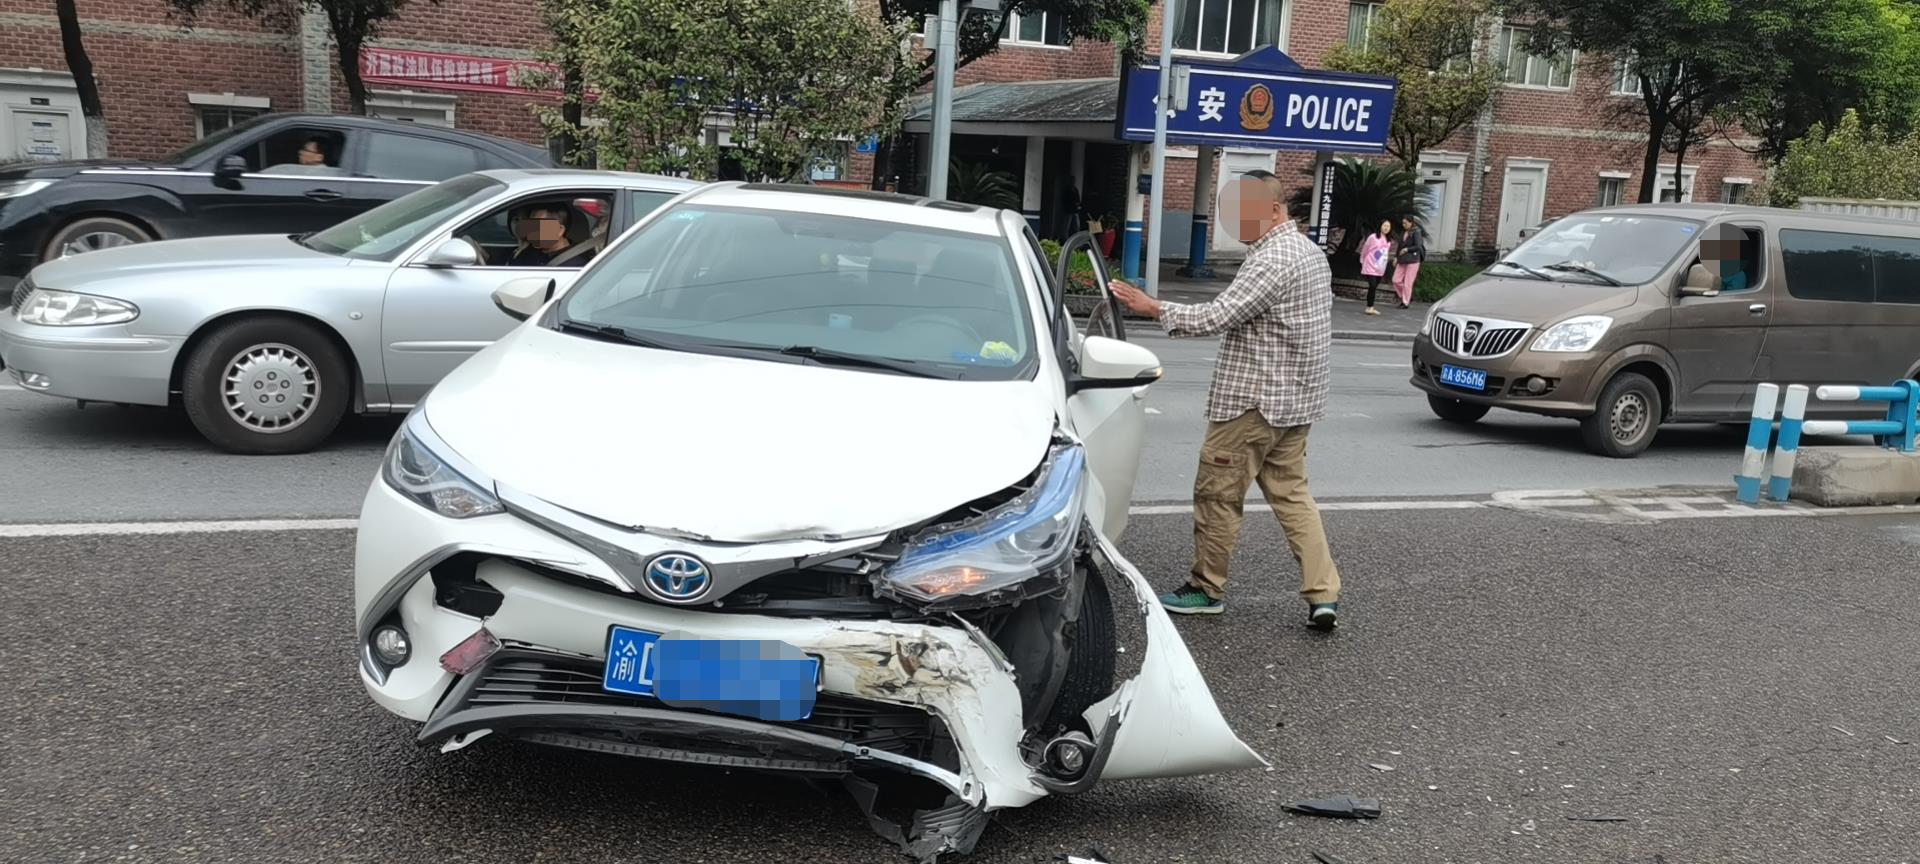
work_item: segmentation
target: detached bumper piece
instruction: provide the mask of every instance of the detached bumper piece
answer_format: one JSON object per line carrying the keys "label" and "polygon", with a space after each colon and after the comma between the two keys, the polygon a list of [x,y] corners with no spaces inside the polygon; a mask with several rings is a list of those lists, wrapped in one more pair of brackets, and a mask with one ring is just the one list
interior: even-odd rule
{"label": "detached bumper piece", "polygon": [[418,734],[422,744],[473,740],[485,733],[538,743],[679,763],[813,775],[842,776],[864,767],[885,767],[929,777],[952,777],[959,759],[946,729],[937,717],[918,709],[821,693],[807,720],[776,723],[674,708],[656,699],[608,692],[602,688],[601,660],[511,646],[490,658],[485,666],[458,681]]}

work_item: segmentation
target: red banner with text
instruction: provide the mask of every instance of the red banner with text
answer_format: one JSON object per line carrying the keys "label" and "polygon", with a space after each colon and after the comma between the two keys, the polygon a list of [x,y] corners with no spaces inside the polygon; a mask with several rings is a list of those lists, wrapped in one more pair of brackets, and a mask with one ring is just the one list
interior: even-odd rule
{"label": "red banner with text", "polygon": [[483,92],[530,93],[529,83],[544,75],[550,85],[539,89],[548,95],[557,92],[557,68],[538,62],[378,48],[363,48],[360,58],[361,76],[367,83]]}

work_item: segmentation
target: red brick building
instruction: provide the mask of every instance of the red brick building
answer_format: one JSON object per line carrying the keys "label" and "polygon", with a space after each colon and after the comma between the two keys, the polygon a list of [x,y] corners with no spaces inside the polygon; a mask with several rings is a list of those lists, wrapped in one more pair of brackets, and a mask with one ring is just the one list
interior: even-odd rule
{"label": "red brick building", "polygon": [[[1510,247],[1519,230],[1550,216],[1637,197],[1644,136],[1609,120],[1619,77],[1609,58],[1578,57],[1557,61],[1528,57],[1497,20],[1480,49],[1508,61],[1508,81],[1480,122],[1422,157],[1420,173],[1439,203],[1428,225],[1435,250]],[[186,29],[162,0],[78,0],[79,13],[107,110],[112,156],[159,157],[241,118],[264,111],[343,111],[346,97],[323,20],[315,15],[274,27],[214,7]],[[1056,29],[1043,17],[1010,21],[1000,51],[959,70],[954,157],[1011,171],[1026,180],[1026,208],[1048,234],[1064,230],[1065,185],[1071,183],[1092,216],[1125,218],[1133,176],[1128,157],[1142,149],[1112,139],[1112,98],[1119,62],[1115,47],[1099,43],[1060,44]],[[534,1],[472,0],[436,4],[417,0],[373,42],[373,49],[372,114],[466,128],[538,143],[545,137],[533,113],[542,96],[510,88],[517,66],[531,62],[544,37]],[[0,160],[84,155],[84,134],[51,0],[0,0]],[[1363,38],[1374,4],[1344,0],[1187,0],[1174,40],[1183,55],[1220,58],[1272,43],[1311,69],[1337,45]],[[1732,143],[1720,141],[1689,155],[1678,197],[1689,200],[1728,200],[1761,175],[1762,167]],[[1185,258],[1198,152],[1176,147],[1168,163],[1166,256]],[[1309,155],[1231,149],[1212,154],[1207,187],[1257,166],[1305,181]],[[816,173],[820,180],[868,181],[873,160],[850,145],[845,159]],[[892,165],[903,187],[920,188],[927,171],[923,140]],[[1159,5],[1146,44],[1158,46]],[[1674,196],[1670,157],[1660,183]],[[1235,243],[1215,239],[1215,253],[1232,255]]]}

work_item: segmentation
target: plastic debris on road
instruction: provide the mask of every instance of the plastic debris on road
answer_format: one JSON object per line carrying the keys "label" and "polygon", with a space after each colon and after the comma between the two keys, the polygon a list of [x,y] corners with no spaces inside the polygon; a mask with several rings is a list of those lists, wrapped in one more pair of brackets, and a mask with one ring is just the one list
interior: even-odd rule
{"label": "plastic debris on road", "polygon": [[1283,809],[1299,814],[1337,818],[1360,819],[1377,819],[1382,813],[1378,799],[1358,798],[1347,792],[1330,798],[1308,800],[1285,805]]}

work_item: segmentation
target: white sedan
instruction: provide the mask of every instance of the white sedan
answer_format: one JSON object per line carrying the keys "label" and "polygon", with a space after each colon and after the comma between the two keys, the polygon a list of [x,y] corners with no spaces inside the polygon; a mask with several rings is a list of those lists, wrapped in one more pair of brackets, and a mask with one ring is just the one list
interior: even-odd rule
{"label": "white sedan", "polygon": [[[1190,775],[1265,765],[1229,728],[1180,637],[1140,573],[1117,551],[1137,470],[1146,390],[1161,374],[1152,352],[1121,340],[1115,317],[1096,314],[1084,333],[1064,311],[1060,262],[1048,262],[1018,213],[892,196],[722,184],[685,195],[649,216],[562,292],[544,278],[510,280],[494,296],[501,309],[530,320],[446,377],[405,423],[366,499],[359,524],[355,578],[360,676],[374,702],[419,726],[420,742],[452,751],[487,736],[719,767],[841,777],[871,815],[880,783],[928,783],[946,802],[899,826],[876,814],[876,827],[920,858],[972,848],[990,812],[1120,779]],[[1122,649],[1116,615],[1143,625],[1146,644]],[[1140,659],[1137,673],[1116,674],[1116,658]],[[1065,252],[1081,255],[1092,243],[1082,234]]]}

